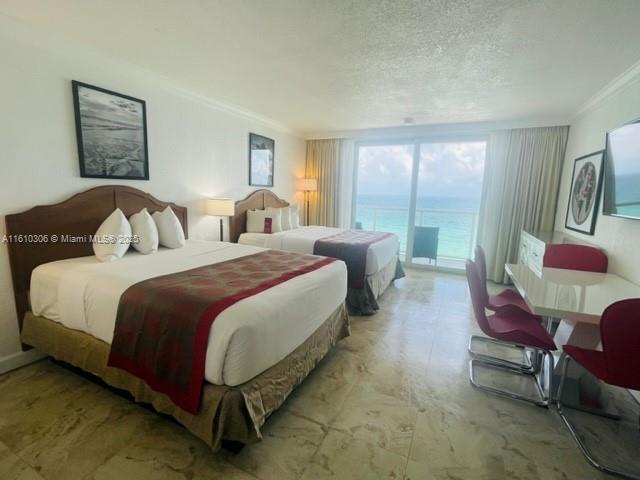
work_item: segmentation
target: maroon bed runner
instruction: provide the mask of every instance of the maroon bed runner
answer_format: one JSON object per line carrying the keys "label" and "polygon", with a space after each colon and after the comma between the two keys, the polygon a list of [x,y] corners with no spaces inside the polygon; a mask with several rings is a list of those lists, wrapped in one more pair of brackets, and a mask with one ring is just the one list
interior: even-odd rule
{"label": "maroon bed runner", "polygon": [[392,233],[379,232],[355,230],[348,230],[328,237],[317,240],[314,244],[314,254],[336,258],[342,260],[346,263],[348,272],[348,287],[353,288],[360,289],[364,287],[365,280],[367,252],[370,245],[393,235]]}
{"label": "maroon bed runner", "polygon": [[148,279],[131,286],[121,296],[118,309],[114,335],[108,362],[109,366],[120,368],[144,380],[152,389],[167,394],[178,406],[195,415],[199,408],[201,392],[204,379],[206,349],[210,328],[217,315],[235,303],[300,275],[313,271],[331,263],[334,259],[274,250],[268,250],[259,253],[186,271]]}

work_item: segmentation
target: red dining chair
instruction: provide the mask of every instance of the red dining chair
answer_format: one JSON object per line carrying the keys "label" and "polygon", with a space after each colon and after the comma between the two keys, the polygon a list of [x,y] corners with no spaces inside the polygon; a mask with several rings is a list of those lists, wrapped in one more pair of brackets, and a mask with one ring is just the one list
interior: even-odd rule
{"label": "red dining chair", "polygon": [[[489,295],[487,287],[486,262],[484,250],[479,245],[475,247],[474,257],[474,262],[477,267],[481,283],[481,288],[486,308],[495,312],[507,308],[519,309],[532,315],[523,298],[516,292],[510,289],[506,289],[496,295]],[[528,371],[537,368],[537,357],[532,363],[526,353],[526,351],[517,347],[521,354],[523,359],[522,363],[514,362],[498,357],[480,353],[472,348],[475,343],[496,343],[492,338],[473,335],[469,339],[468,351],[472,356],[495,362],[499,362],[507,366],[519,368]],[[543,320],[539,317],[535,317],[541,322]]]}
{"label": "red dining chair", "polygon": [[530,314],[531,312],[524,299],[515,291],[511,289],[505,289],[499,293],[494,295],[489,295],[487,287],[486,259],[484,251],[480,245],[476,245],[474,253],[474,261],[477,265],[485,294],[486,302],[486,306],[489,310],[496,311],[502,308],[509,307],[513,307],[521,309]]}
{"label": "red dining chair", "polygon": [[584,271],[606,273],[608,265],[608,259],[605,253],[601,250],[597,248],[585,245],[569,244],[547,244],[543,259],[543,266],[548,267]]}
{"label": "red dining chair", "polygon": [[[608,259],[605,253],[598,248],[585,245],[571,244],[547,244],[543,258],[543,267],[566,269],[602,273],[606,273],[608,266]],[[560,319],[548,318],[546,323],[548,331],[554,331],[559,323]]]}
{"label": "red dining chair", "polygon": [[[541,324],[538,318],[518,309],[502,309],[487,317],[485,311],[484,294],[480,274],[476,265],[472,260],[466,260],[466,272],[475,318],[481,330],[497,344],[507,347],[513,347],[532,351],[533,357],[543,356],[547,358],[549,363],[546,375],[546,381],[542,382],[537,373],[533,371],[528,371],[519,366],[513,367],[490,359],[473,357],[470,361],[470,382],[476,388],[496,394],[533,403],[540,406],[548,406],[550,402],[550,386],[552,381],[554,358],[550,351],[556,350],[555,342]],[[476,365],[492,368],[518,375],[533,376],[540,395],[540,400],[491,386],[481,384],[476,381],[474,371]]]}
{"label": "red dining chair", "polygon": [[608,467],[600,463],[592,454],[577,434],[573,425],[563,411],[562,396],[565,384],[567,369],[571,359],[582,366],[595,377],[608,384],[627,389],[640,390],[640,299],[636,298],[621,301],[611,304],[603,313],[600,324],[600,331],[602,346],[602,351],[586,349],[572,345],[563,346],[564,356],[561,379],[557,395],[557,408],[559,413],[574,439],[589,462],[596,468],[604,472],[636,480],[640,479],[640,471],[632,472],[623,472],[615,468]]}

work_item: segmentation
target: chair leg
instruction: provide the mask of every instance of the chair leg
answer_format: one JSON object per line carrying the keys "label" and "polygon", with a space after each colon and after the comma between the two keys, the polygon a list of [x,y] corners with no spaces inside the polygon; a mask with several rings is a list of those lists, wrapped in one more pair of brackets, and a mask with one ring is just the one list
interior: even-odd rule
{"label": "chair leg", "polygon": [[[536,373],[539,371],[539,367],[536,363],[531,361],[526,355],[526,347],[501,341],[488,337],[473,335],[469,338],[468,351],[472,357],[486,362],[499,364],[507,368],[514,368],[526,373]],[[523,357],[523,363],[514,362],[498,357],[478,352],[473,349],[473,342],[492,344],[507,348],[519,350]],[[532,357],[535,361],[536,358],[533,354]]]}
{"label": "chair leg", "polygon": [[[541,385],[537,374],[532,371],[528,372],[516,367],[506,366],[498,362],[487,361],[476,358],[472,358],[469,363],[469,368],[470,382],[474,387],[487,392],[510,398],[527,402],[542,407],[548,407],[551,401],[551,390],[550,386],[553,373],[553,355],[549,352],[543,351],[544,356],[549,359],[549,369],[547,373],[547,388]],[[476,381],[474,370],[475,365],[479,365],[511,373],[515,375],[526,376],[532,376],[536,382],[536,386],[540,395],[540,399],[533,398],[487,385],[482,385]]]}
{"label": "chair leg", "polygon": [[561,377],[557,393],[557,397],[556,404],[558,413],[569,431],[573,439],[578,446],[584,456],[593,467],[605,473],[633,480],[640,480],[640,472],[624,472],[614,468],[609,467],[598,462],[578,435],[573,425],[563,411],[562,396],[566,380],[566,376],[570,358],[563,354],[561,374]]}

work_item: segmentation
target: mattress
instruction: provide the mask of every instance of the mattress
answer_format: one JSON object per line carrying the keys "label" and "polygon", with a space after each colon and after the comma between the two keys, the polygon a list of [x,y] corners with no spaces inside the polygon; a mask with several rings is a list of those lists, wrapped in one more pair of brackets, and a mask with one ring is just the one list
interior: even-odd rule
{"label": "mattress", "polygon": [[[223,311],[213,323],[210,331],[205,364],[205,380],[213,384],[234,386],[244,383],[280,361],[292,352],[317,330],[345,299],[347,284],[346,266],[343,262],[337,261],[240,301]],[[173,273],[257,253],[262,248],[221,242],[210,242],[189,240],[184,248],[176,249],[160,249],[156,254],[144,255],[131,251],[118,261],[107,263],[100,262],[93,256],[64,260],[41,265],[32,272],[30,296],[32,312],[70,328],[82,331],[110,344],[113,338],[117,310],[120,296],[130,285],[153,277]]]}
{"label": "mattress", "polygon": [[[345,229],[317,226],[310,226],[271,234],[257,233],[244,233],[240,235],[238,243],[246,245],[312,254],[316,240],[337,234],[345,231]],[[370,245],[367,252],[365,275],[375,274],[387,265],[399,252],[399,241],[397,235],[393,235]]]}

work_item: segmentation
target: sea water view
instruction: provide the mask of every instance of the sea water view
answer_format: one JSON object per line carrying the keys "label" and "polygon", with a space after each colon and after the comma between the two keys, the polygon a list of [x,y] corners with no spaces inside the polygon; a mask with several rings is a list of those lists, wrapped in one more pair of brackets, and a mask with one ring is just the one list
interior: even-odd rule
{"label": "sea water view", "polygon": [[[363,145],[359,147],[354,220],[357,227],[367,230],[386,231],[397,234],[401,244],[401,254],[403,258],[407,252],[411,198],[415,198],[415,227],[438,227],[437,257],[439,265],[464,269],[464,259],[471,257],[476,238],[486,145],[484,141],[416,142],[411,143]],[[418,244],[423,255],[433,255],[434,243],[429,236],[429,232],[420,232],[423,236]],[[412,259],[408,256],[407,261],[426,263],[426,258]]]}
{"label": "sea water view", "polygon": [[[469,258],[475,242],[479,204],[477,198],[440,196],[436,197],[425,196],[416,198],[416,210],[415,225],[439,227],[439,243],[438,256],[455,259],[464,259]],[[377,195],[358,195],[356,204],[355,221],[361,223],[363,229],[392,232],[398,235],[401,245],[401,255],[406,252],[409,211],[409,196]]]}

